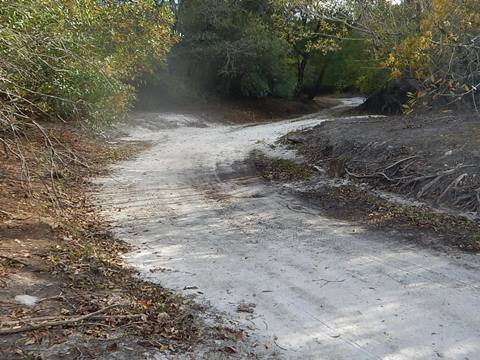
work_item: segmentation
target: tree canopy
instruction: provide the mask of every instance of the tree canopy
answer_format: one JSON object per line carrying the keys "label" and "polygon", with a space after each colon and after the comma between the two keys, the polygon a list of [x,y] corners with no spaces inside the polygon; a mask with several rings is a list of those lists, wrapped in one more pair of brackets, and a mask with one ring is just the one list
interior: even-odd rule
{"label": "tree canopy", "polygon": [[405,110],[466,101],[477,107],[480,79],[480,3],[476,0],[406,0],[393,2],[389,0],[155,0],[120,1],[115,0],[0,0],[0,125],[2,129],[10,128],[13,121],[38,116],[84,119],[95,125],[120,117],[131,105],[137,91],[147,80],[173,78],[169,84],[201,93],[233,96],[266,97],[315,96],[320,89],[357,91],[367,95],[399,83],[408,84],[410,100],[405,106]]}
{"label": "tree canopy", "polygon": [[330,1],[298,0],[294,1],[278,0],[242,1],[224,0],[185,0],[176,5],[178,20],[178,29],[182,36],[182,41],[174,50],[173,54],[177,68],[183,66],[183,70],[196,84],[226,94],[260,97],[267,96],[291,96],[302,92],[305,79],[305,71],[312,57],[316,54],[327,54],[338,49],[341,41],[347,30],[344,25],[325,19],[325,14],[332,14],[339,11],[339,7],[326,6]]}

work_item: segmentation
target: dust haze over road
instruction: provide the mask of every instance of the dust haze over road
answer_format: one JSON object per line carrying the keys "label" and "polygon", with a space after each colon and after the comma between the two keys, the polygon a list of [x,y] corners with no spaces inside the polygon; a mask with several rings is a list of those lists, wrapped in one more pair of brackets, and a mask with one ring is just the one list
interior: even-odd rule
{"label": "dust haze over road", "polygon": [[[126,259],[147,278],[188,295],[196,294],[198,302],[208,303],[245,328],[255,337],[272,345],[265,358],[294,359],[480,359],[480,263],[478,256],[462,253],[445,254],[401,241],[381,232],[371,232],[348,223],[327,218],[296,196],[294,184],[270,185],[253,175],[244,160],[254,148],[285,157],[295,156],[286,150],[267,146],[289,131],[316,125],[328,119],[328,112],[297,119],[265,124],[233,125],[206,121],[194,116],[170,113],[137,113],[129,126],[127,139],[151,141],[153,146],[136,159],[118,164],[112,176],[100,179],[103,186],[99,197],[118,237],[136,246]],[[238,304],[255,304],[252,313],[237,313]]]}

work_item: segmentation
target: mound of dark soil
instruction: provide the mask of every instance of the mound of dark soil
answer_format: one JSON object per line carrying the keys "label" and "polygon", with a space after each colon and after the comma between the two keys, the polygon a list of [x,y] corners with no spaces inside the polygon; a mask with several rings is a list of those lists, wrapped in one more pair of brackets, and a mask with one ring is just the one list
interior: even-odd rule
{"label": "mound of dark soil", "polygon": [[437,114],[392,117],[348,118],[326,122],[319,126],[296,135],[294,144],[285,137],[285,141],[297,147],[308,159],[312,164],[324,167],[331,176],[340,177],[347,177],[356,181],[368,183],[378,189],[391,191],[424,201],[435,207],[444,207],[455,210],[477,214],[480,210],[480,117],[476,114],[435,113]]}
{"label": "mound of dark soil", "polygon": [[394,115],[402,114],[404,104],[406,104],[408,100],[408,92],[415,92],[413,87],[406,83],[396,83],[387,88],[370,95],[365,102],[356,109],[358,111],[371,114]]}

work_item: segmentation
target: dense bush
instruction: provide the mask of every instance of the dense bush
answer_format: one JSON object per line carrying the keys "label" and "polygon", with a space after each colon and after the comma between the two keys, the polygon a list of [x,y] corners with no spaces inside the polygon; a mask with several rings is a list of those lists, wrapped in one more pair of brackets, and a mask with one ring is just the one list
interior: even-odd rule
{"label": "dense bush", "polygon": [[152,0],[129,2],[84,0],[70,1],[42,0],[0,0],[0,124],[3,129],[12,129],[40,116],[58,117],[65,120],[80,119],[88,121],[95,126],[112,120],[125,112],[135,95],[134,82],[143,74],[154,70],[164,60],[176,39],[170,30],[173,20],[170,10]]}
{"label": "dense bush", "polygon": [[[307,87],[314,87],[319,80],[319,90],[326,91],[351,92],[360,93],[365,95],[369,95],[381,89],[386,87],[389,81],[389,72],[374,55],[368,41],[360,34],[354,33],[341,43],[341,49],[326,56],[318,56],[314,58],[307,74]],[[321,79],[317,78],[321,75]]]}
{"label": "dense bush", "polygon": [[[305,90],[305,76],[308,67],[312,68],[312,60],[316,57],[322,56],[328,60],[327,55],[339,50],[343,38],[348,30],[344,23],[333,20],[335,16],[343,15],[345,9],[343,3],[327,0],[320,1],[304,0],[271,0],[272,8],[272,25],[278,35],[289,44],[289,56],[296,67],[296,82],[295,94],[302,96],[307,95],[311,97],[316,94]],[[317,73],[322,72],[321,68],[314,68]],[[316,79],[321,79],[318,74]]]}
{"label": "dense bush", "polygon": [[406,106],[407,110],[417,107],[430,106],[436,104],[452,104],[458,101],[466,100],[478,108],[480,84],[480,2],[476,0],[431,0],[421,14],[418,31],[404,39],[390,54],[386,64],[393,69],[393,76],[397,78],[406,77],[413,79],[418,90],[415,98]]}
{"label": "dense bush", "polygon": [[379,58],[382,59],[384,67],[390,71],[392,79],[399,83],[405,83],[413,89],[409,103],[405,105],[405,111],[411,111],[416,108],[428,109],[437,105],[450,105],[456,102],[469,103],[478,108],[480,84],[480,2],[476,0],[407,0],[394,3],[383,0],[370,3],[355,1],[359,14],[359,22],[372,42]]}
{"label": "dense bush", "polygon": [[290,61],[288,44],[277,36],[268,24],[268,2],[259,2],[227,0],[189,0],[180,9],[178,27],[183,36],[181,44],[175,48],[170,61],[175,72],[202,89],[207,89],[221,94],[240,95],[256,97],[272,96],[292,96],[295,85],[295,70]]}

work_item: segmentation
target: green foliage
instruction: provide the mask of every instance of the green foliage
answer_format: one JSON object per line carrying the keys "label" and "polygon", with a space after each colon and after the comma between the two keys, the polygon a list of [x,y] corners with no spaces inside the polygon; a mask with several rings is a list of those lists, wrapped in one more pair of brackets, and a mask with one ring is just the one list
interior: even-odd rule
{"label": "green foliage", "polygon": [[175,47],[169,61],[170,71],[166,78],[178,77],[177,83],[187,84],[192,93],[198,94],[211,92],[224,95],[258,97],[273,96],[288,97],[307,93],[314,96],[320,82],[325,82],[324,87],[341,90],[352,90],[370,93],[384,86],[387,81],[386,72],[368,49],[372,49],[367,40],[357,41],[341,41],[348,33],[348,24],[353,10],[347,7],[346,2],[299,0],[187,0],[174,7],[178,16],[177,29],[182,35],[182,42]]}
{"label": "green foliage", "polygon": [[345,91],[353,91],[368,95],[373,93],[378,90],[386,87],[389,81],[389,73],[375,57],[371,50],[369,42],[359,34],[353,33],[348,38],[342,42],[340,50],[318,60],[317,65],[325,66],[324,73],[322,80],[322,86],[342,92]]}
{"label": "green foliage", "polygon": [[268,24],[268,2],[237,1],[231,0],[192,0],[183,4],[179,16],[179,27],[184,39],[174,51],[172,63],[177,72],[182,73],[205,89],[215,89],[217,93],[257,97],[272,96],[292,96],[294,88],[294,69],[289,58],[289,45],[276,35]]}
{"label": "green foliage", "polygon": [[243,75],[240,82],[241,91],[245,96],[260,97],[266,97],[270,92],[270,87],[264,76],[260,72],[256,71],[250,71]]}
{"label": "green foliage", "polygon": [[316,1],[310,0],[272,0],[273,8],[272,23],[275,30],[279,35],[283,39],[290,45],[291,51],[291,55],[296,64],[297,70],[297,82],[295,92],[297,96],[304,92],[305,72],[313,57],[320,55],[324,56],[338,50],[341,42],[341,38],[346,34],[347,29],[343,23],[330,19],[343,11],[343,5],[335,3],[329,0]]}
{"label": "green foliage", "polygon": [[55,116],[65,119],[81,119],[96,125],[110,121],[124,114],[135,95],[134,82],[143,74],[154,71],[165,58],[176,39],[171,30],[173,19],[169,10],[156,4],[154,0],[145,0],[121,3],[117,1],[73,0],[62,1],[48,0],[0,0],[0,127],[10,127],[15,122],[27,122],[31,117],[46,116]]}
{"label": "green foliage", "polygon": [[478,87],[480,83],[480,68],[478,60],[480,56],[480,2],[476,0],[408,0],[397,2],[384,0],[372,2],[360,2],[352,0],[358,13],[358,25],[370,40],[383,67],[389,72],[391,79],[410,91],[408,103],[404,107],[406,113],[418,108],[429,109],[440,106],[448,107],[455,103],[470,104],[477,109],[480,98]]}
{"label": "green foliage", "polygon": [[245,59],[244,66],[244,74],[240,77],[241,91],[242,95],[257,97],[271,96],[288,97],[292,96],[295,88],[296,82],[295,72],[294,68],[291,64],[288,54],[288,44],[278,38],[261,24],[258,28],[253,27],[246,30],[246,35],[255,44],[256,56]]}

